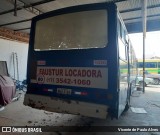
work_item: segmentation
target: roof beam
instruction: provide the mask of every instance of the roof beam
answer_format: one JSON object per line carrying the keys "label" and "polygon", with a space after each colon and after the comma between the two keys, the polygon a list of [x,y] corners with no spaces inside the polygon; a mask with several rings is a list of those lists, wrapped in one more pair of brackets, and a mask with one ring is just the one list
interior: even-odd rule
{"label": "roof beam", "polygon": [[[127,21],[137,19],[142,19],[142,17],[135,17],[131,18],[124,19],[122,20]],[[152,17],[160,17],[160,14],[156,14],[152,15],[148,15],[147,18]]]}
{"label": "roof beam", "polygon": [[26,30],[30,29],[30,27],[26,28],[16,29],[13,31],[19,31]]}
{"label": "roof beam", "polygon": [[31,21],[31,19],[25,19],[27,20],[23,20],[14,22],[7,23],[5,24],[1,24],[0,27],[7,26],[7,25],[11,25],[19,23],[28,22],[26,21]]}
{"label": "roof beam", "polygon": [[106,0],[106,2],[114,2],[115,3],[119,2],[128,1],[126,0]]}
{"label": "roof beam", "polygon": [[17,16],[17,6],[18,8],[17,2],[19,2],[21,6],[21,4],[23,4],[25,10],[26,10],[36,15],[38,15],[42,13],[43,13],[43,12],[36,8],[32,6],[27,8],[25,8],[27,5],[30,5],[28,4],[27,4],[21,0],[6,0],[9,2],[14,5],[14,16]]}
{"label": "roof beam", "polygon": [[[43,13],[45,12],[43,12],[37,8],[36,8],[32,6],[24,9],[26,9],[26,10],[36,15],[38,15]],[[22,3],[23,3],[24,6],[27,6],[27,4],[21,0],[18,0]]]}
{"label": "roof beam", "polygon": [[[43,0],[38,2],[37,2],[29,4],[30,5],[25,5],[18,7],[17,6],[17,11],[20,10],[24,9],[25,7],[25,9],[28,8],[34,8],[32,7],[36,6],[46,3],[51,2],[56,0]],[[15,9],[11,9],[11,10],[4,11],[0,13],[0,15],[6,14],[9,13],[14,12]]]}
{"label": "roof beam", "polygon": [[17,16],[17,0],[15,0],[14,5],[14,16]]}

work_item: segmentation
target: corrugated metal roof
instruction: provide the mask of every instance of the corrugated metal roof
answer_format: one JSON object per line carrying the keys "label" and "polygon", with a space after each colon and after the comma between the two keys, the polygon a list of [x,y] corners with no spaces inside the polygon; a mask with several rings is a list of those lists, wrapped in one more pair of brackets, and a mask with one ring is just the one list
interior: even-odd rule
{"label": "corrugated metal roof", "polygon": [[26,22],[25,22],[21,23],[21,25],[17,24],[15,24],[6,26],[11,29],[17,30],[18,29],[29,28],[30,27],[30,23]]}
{"label": "corrugated metal roof", "polygon": [[1,0],[0,3],[0,12],[2,12],[6,10],[12,9],[13,7],[14,6],[10,3],[4,0]]}
{"label": "corrugated metal roof", "polygon": [[8,23],[17,21],[27,19],[29,19],[35,16],[35,15],[25,10],[19,10],[21,11],[17,11],[17,16],[14,16],[14,13],[10,13],[2,15],[0,15],[0,24]]}
{"label": "corrugated metal roof", "polygon": [[[115,1],[117,5],[121,15],[126,25],[126,26],[132,24],[132,26],[138,22],[139,24],[142,20],[142,15],[141,6],[142,0],[17,0],[17,16],[14,16],[14,0],[1,0],[0,3],[0,26],[10,28],[14,30],[20,29],[22,31],[29,32],[28,28],[30,27],[30,21],[29,21],[25,19],[30,19],[35,16],[39,13],[43,12],[43,13],[61,8],[78,5],[86,4],[91,3],[108,2]],[[160,0],[148,0],[147,13],[148,18],[147,19],[148,21],[152,20],[156,21],[160,21]],[[160,26],[156,28],[158,29],[159,28],[160,30]],[[13,24],[9,24],[7,23],[12,23],[13,21]],[[31,7],[29,8],[24,8],[26,7]],[[18,22],[17,24],[14,23]],[[21,21],[23,22],[19,22],[20,21]]]}
{"label": "corrugated metal roof", "polygon": [[141,6],[141,0],[127,0],[129,1],[118,2],[116,3],[118,7],[119,10],[122,11],[133,9],[140,8]]}

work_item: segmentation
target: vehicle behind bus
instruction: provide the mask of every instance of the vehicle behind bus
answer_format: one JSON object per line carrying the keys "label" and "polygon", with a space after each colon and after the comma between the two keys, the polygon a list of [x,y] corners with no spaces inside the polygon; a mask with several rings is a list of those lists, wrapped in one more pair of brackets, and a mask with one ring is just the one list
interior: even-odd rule
{"label": "vehicle behind bus", "polygon": [[[160,84],[160,59],[146,59],[145,62],[145,67],[144,65],[145,69],[145,77],[152,78],[154,81],[153,85],[154,84],[156,85]],[[138,67],[139,73],[142,77],[143,75],[143,60],[139,59],[141,60],[138,60]]]}
{"label": "vehicle behind bus", "polygon": [[[149,73],[154,74],[160,74],[160,59],[146,59],[145,62],[145,68]],[[139,59],[138,62],[138,67],[139,69],[143,69],[143,60]]]}

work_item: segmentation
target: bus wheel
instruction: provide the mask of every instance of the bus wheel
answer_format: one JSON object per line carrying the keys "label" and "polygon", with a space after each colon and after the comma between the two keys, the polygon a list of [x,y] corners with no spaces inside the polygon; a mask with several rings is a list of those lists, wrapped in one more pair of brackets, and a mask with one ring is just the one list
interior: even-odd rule
{"label": "bus wheel", "polygon": [[127,112],[129,110],[130,106],[130,97],[132,93],[131,94],[132,90],[132,85],[135,85],[133,84],[131,82],[130,87],[128,91],[128,95],[127,102],[125,106],[124,112]]}
{"label": "bus wheel", "polygon": [[128,101],[125,107],[124,112],[127,112],[129,110],[130,106],[130,102]]}
{"label": "bus wheel", "polygon": [[154,84],[157,85],[160,83],[160,80],[156,78],[154,80]]}

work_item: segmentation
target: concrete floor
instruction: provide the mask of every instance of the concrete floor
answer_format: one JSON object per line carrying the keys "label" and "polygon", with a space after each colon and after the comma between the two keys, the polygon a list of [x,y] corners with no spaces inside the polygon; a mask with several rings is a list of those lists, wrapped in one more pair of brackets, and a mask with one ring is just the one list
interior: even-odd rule
{"label": "concrete floor", "polygon": [[[131,106],[134,107],[139,107],[144,108],[147,112],[147,114],[141,114],[133,113],[130,109],[117,120],[118,119],[113,119],[112,121],[110,117],[106,120],[84,117],[74,115],[64,114],[60,114],[56,113],[48,112],[41,110],[37,110],[23,105],[23,102],[24,94],[22,94],[21,98],[17,101],[10,104],[6,106],[4,110],[0,112],[0,126],[47,126],[50,128],[49,126],[160,126],[160,86],[151,85],[147,87],[146,86],[146,90],[145,94],[144,94],[139,91],[135,92],[132,97],[131,100]],[[120,133],[115,132],[111,133],[111,132],[78,132],[55,132],[51,133],[43,133],[41,134],[54,135],[70,135],[81,134],[85,135],[89,134],[94,135],[108,134],[115,135],[126,135],[130,134],[137,135],[160,135],[160,132],[118,132]],[[22,133],[17,133],[20,134],[24,134]]]}

